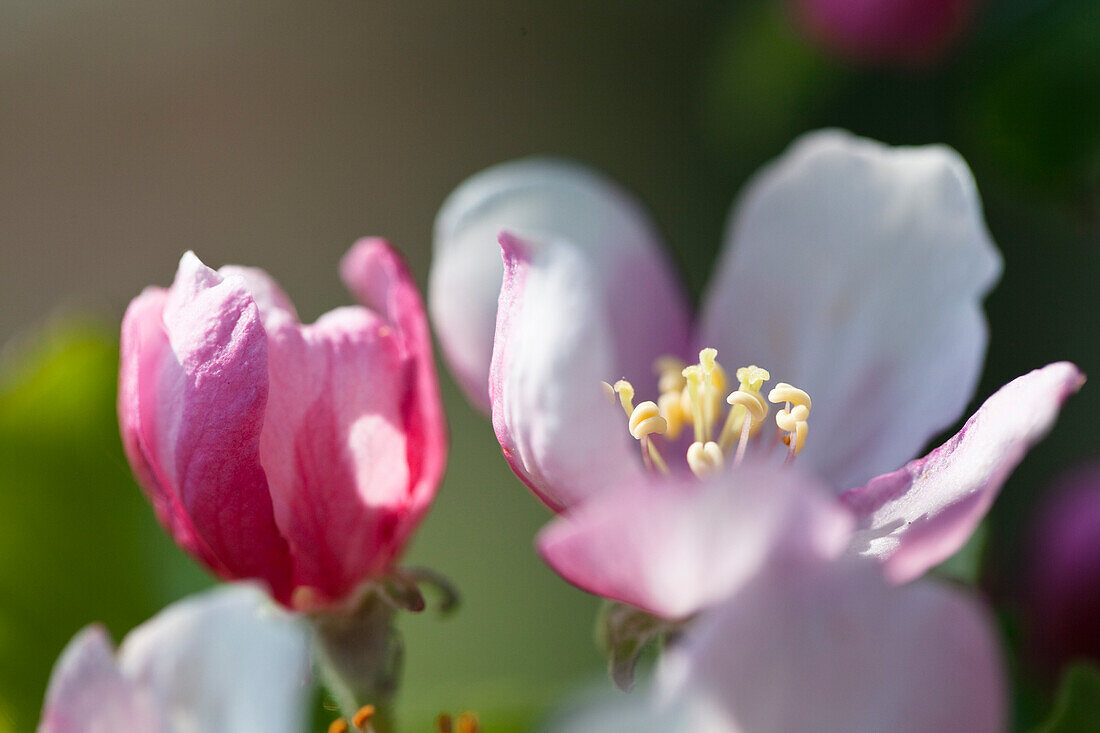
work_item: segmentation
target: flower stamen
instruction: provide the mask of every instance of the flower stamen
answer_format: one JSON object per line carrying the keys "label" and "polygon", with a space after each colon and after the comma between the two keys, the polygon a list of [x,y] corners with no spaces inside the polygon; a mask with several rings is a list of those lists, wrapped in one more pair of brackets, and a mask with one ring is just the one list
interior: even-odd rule
{"label": "flower stamen", "polygon": [[740,432],[740,438],[737,443],[738,453],[735,459],[735,465],[740,463],[749,438],[757,433],[767,416],[769,409],[766,401],[760,393],[763,383],[771,378],[768,370],[753,365],[737,369],[736,375],[739,381],[739,389],[730,394],[725,401],[732,406],[718,443],[726,454],[732,449],[735,436]]}
{"label": "flower stamen", "polygon": [[779,429],[787,434],[782,439],[789,447],[787,462],[791,462],[803,449],[808,431],[808,418],[812,403],[808,394],[804,391],[786,383],[779,383],[771,391],[768,396],[769,401],[773,403],[785,403],[785,407],[776,414],[776,423]]}

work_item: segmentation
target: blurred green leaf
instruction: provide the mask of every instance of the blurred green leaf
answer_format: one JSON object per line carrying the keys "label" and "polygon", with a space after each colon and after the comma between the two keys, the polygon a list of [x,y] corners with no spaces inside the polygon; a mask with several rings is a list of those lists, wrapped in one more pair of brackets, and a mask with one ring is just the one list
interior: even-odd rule
{"label": "blurred green leaf", "polygon": [[825,57],[799,36],[780,2],[752,2],[739,5],[714,43],[703,84],[703,127],[712,146],[726,158],[753,168],[785,147],[795,135],[807,129],[831,102],[835,91],[850,78],[851,73]]}
{"label": "blurred green leaf", "polygon": [[962,548],[952,556],[936,567],[934,571],[937,575],[957,580],[972,585],[977,584],[981,574],[981,570],[988,538],[988,529],[986,524],[982,523],[976,529]]}
{"label": "blurred green leaf", "polygon": [[1034,14],[1012,34],[998,34],[993,41],[975,47],[964,77],[961,116],[971,146],[991,163],[1030,190],[1046,194],[1084,198],[1100,184],[1100,56],[1100,10],[1094,0],[1064,0]]}
{"label": "blurred green leaf", "polygon": [[105,623],[116,640],[171,600],[205,583],[204,577],[161,532],[131,475],[121,449],[114,406],[117,374],[117,342],[113,334],[96,325],[71,325],[55,328],[10,353],[0,372],[0,551],[0,731],[8,717],[13,730],[34,730],[48,677],[57,655],[76,631],[92,621]]}
{"label": "blurred green leaf", "polygon": [[1094,667],[1082,664],[1073,667],[1065,674],[1052,716],[1043,724],[1035,729],[1031,733],[1094,733],[1100,725],[1100,671]]}

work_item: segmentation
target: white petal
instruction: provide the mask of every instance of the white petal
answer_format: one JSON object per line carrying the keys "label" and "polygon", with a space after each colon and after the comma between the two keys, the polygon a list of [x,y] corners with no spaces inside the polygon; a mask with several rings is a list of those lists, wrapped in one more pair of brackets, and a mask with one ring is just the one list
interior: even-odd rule
{"label": "white petal", "polygon": [[301,730],[310,693],[308,634],[298,622],[281,612],[258,588],[246,585],[223,586],[175,604],[130,633],[120,647],[120,663],[126,676],[154,692],[172,720],[174,733],[197,733],[201,731],[230,730],[239,733],[289,733]]}
{"label": "white petal", "polygon": [[842,495],[840,500],[856,514],[859,529],[853,537],[852,551],[877,557],[885,563],[887,575],[896,582],[907,582],[959,551],[989,509],[1002,486],[1029,448],[1049,432],[1065,400],[1082,386],[1085,378],[1073,364],[1061,361],[1019,377],[993,394],[952,438],[925,457]]}
{"label": "white petal", "polygon": [[608,292],[618,372],[630,379],[652,378],[649,371],[653,357],[664,351],[679,354],[686,345],[689,312],[675,274],[661,246],[655,227],[637,203],[614,183],[576,164],[542,159],[528,159],[501,164],[473,176],[457,188],[446,201],[436,220],[429,288],[429,311],[446,360],[471,402],[488,411],[487,385],[502,272],[497,238],[503,229],[549,241],[569,241],[590,257],[594,285]]}
{"label": "white petal", "polygon": [[672,619],[687,617],[717,602],[753,578],[776,552],[788,556],[832,557],[841,553],[848,544],[852,519],[822,487],[789,469],[743,469],[726,472],[702,484],[690,477],[677,482],[641,482],[593,500],[555,520],[540,533],[537,545],[541,556],[568,581],[593,594],[633,605],[655,615]]}
{"label": "white petal", "polygon": [[141,731],[145,733],[167,733],[166,723],[147,692],[123,676],[116,663],[112,646],[104,628],[91,625],[79,633],[66,647],[55,666],[50,680],[38,733],[117,733],[121,731]]}
{"label": "white petal", "polygon": [[892,148],[834,130],[806,136],[752,182],[732,217],[722,260],[705,300],[699,341],[716,348],[727,366],[755,363],[770,370],[773,378],[806,389],[813,399],[809,439],[799,461],[829,479],[838,491],[856,486],[912,458],[931,437],[957,420],[972,395],[981,369],[988,335],[980,302],[1000,274],[1001,261],[985,227],[974,182],[963,160],[947,147]]}
{"label": "white petal", "polygon": [[502,241],[506,270],[501,295],[490,382],[494,428],[506,458],[516,474],[553,510],[563,509],[642,473],[639,447],[628,431],[627,418],[619,404],[605,395],[601,381],[614,382],[617,377],[609,343],[610,329],[603,297],[587,258],[570,244],[523,241],[504,234]]}
{"label": "white petal", "polygon": [[895,733],[1002,733],[1005,724],[1006,700],[999,650],[987,615],[964,594],[929,580],[900,588],[887,585],[875,565],[854,558],[844,562],[779,565],[762,574],[691,630],[684,644],[665,654],[659,678],[665,696],[704,700],[710,709],[724,711],[725,726],[713,723],[705,730],[738,733],[889,731]]}

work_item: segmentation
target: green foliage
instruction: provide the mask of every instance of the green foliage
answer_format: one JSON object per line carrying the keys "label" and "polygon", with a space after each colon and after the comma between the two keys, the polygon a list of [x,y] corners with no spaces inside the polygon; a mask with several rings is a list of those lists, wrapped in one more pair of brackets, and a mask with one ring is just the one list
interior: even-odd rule
{"label": "green foliage", "polygon": [[935,568],[934,572],[938,575],[956,580],[971,585],[976,585],[980,577],[988,536],[988,529],[986,523],[981,523],[962,548],[952,556]]}
{"label": "green foliage", "polygon": [[1094,667],[1082,664],[1072,667],[1065,675],[1052,714],[1048,720],[1031,732],[1033,733],[1092,733],[1100,727],[1100,671]]}
{"label": "green foliage", "polygon": [[107,331],[90,325],[57,328],[9,356],[0,370],[0,551],[0,730],[34,730],[48,677],[58,653],[78,629],[95,620],[106,625],[116,640],[171,600],[204,583],[203,577],[160,531],[147,504],[132,479],[121,449],[115,413],[117,342]]}

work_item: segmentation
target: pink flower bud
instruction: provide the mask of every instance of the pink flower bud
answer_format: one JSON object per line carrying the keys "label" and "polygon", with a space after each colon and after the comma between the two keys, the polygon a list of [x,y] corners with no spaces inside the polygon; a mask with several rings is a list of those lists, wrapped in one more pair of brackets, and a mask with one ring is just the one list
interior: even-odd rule
{"label": "pink flower bud", "polygon": [[298,609],[329,607],[347,600],[365,581],[387,572],[431,503],[446,460],[445,428],[422,302],[405,265],[385,241],[364,238],[344,257],[341,270],[345,281],[366,307],[339,307],[308,325],[301,324],[289,299],[263,270],[230,266],[213,271],[190,252],[184,255],[171,288],[148,288],[131,303],[123,320],[118,410],[123,441],[131,466],[161,521],[179,545],[224,579],[259,578],[281,604]]}
{"label": "pink flower bud", "polygon": [[794,0],[794,8],[800,22],[811,36],[828,48],[843,56],[866,62],[911,65],[927,64],[939,57],[970,21],[978,4],[976,0]]}
{"label": "pink flower bud", "polygon": [[1042,508],[1032,536],[1028,583],[1029,628],[1034,655],[1050,671],[1055,671],[1062,664],[1077,659],[1100,660],[1100,511],[1100,463],[1077,470],[1063,478],[1053,490]]}

